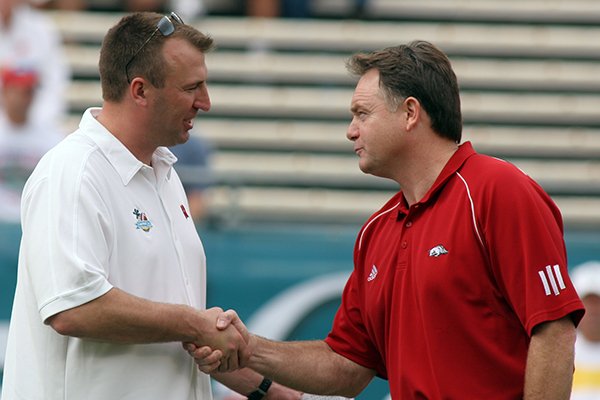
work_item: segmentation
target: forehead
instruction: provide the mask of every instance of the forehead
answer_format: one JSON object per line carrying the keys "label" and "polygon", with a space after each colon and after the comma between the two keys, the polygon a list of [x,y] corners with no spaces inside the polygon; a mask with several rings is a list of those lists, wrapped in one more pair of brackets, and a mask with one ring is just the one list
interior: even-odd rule
{"label": "forehead", "polygon": [[178,73],[185,71],[195,71],[195,73],[202,75],[201,79],[205,79],[206,75],[206,70],[205,57],[204,53],[185,40],[180,38],[174,38],[169,40],[165,41],[162,51],[169,69]]}
{"label": "forehead", "polygon": [[379,81],[379,71],[375,69],[371,69],[361,76],[356,86],[352,99],[352,105],[368,101],[373,101],[377,99],[383,100],[380,90]]}

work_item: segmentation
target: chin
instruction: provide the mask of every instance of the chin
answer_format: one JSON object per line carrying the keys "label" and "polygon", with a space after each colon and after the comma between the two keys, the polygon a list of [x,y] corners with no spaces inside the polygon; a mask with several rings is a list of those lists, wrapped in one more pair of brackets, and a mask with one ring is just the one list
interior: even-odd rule
{"label": "chin", "polygon": [[367,174],[371,173],[371,169],[370,169],[368,164],[361,162],[359,162],[359,168],[362,172]]}
{"label": "chin", "polygon": [[188,141],[190,137],[190,135],[189,131],[185,131],[179,136],[178,140],[178,144],[180,144],[184,143]]}

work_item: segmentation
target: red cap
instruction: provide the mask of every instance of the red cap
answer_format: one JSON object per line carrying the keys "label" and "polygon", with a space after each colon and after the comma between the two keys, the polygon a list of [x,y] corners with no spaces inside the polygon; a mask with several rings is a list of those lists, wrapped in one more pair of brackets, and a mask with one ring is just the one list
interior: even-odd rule
{"label": "red cap", "polygon": [[26,69],[24,68],[16,69],[4,67],[0,69],[0,78],[3,85],[9,85],[27,87],[32,87],[37,85],[38,81],[38,75],[36,71],[32,69]]}

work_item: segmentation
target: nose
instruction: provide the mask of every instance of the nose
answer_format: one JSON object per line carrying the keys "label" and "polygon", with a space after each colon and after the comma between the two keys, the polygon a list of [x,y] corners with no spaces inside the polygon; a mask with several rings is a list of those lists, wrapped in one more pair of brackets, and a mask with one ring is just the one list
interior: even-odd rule
{"label": "nose", "polygon": [[204,85],[198,89],[196,97],[194,101],[194,107],[205,112],[209,111],[211,107],[211,102],[210,97],[208,91],[208,89]]}
{"label": "nose", "polygon": [[353,118],[349,125],[347,129],[346,135],[347,139],[351,141],[355,141],[357,139],[358,135],[358,129],[355,124],[354,122],[354,118]]}

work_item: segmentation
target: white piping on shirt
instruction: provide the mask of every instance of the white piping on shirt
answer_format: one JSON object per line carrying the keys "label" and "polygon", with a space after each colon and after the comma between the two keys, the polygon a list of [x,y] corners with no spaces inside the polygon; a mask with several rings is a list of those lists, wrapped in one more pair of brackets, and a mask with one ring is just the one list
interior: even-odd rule
{"label": "white piping on shirt", "polygon": [[[464,177],[458,172],[456,172],[457,176],[461,179],[464,184],[470,204],[472,219],[473,226],[478,239],[482,247],[485,248],[485,246],[477,225],[474,203],[471,195],[469,186]],[[361,251],[363,237],[366,231],[372,223],[380,217],[392,211],[400,205],[400,201],[399,203],[375,216],[367,223],[361,233],[358,244],[358,250]]]}
{"label": "white piping on shirt", "polygon": [[457,176],[462,180],[465,186],[469,200],[471,209],[472,219],[473,226],[476,233],[479,241],[483,249],[484,247],[485,249],[484,243],[482,239],[477,225],[477,221],[476,219],[474,203],[471,195],[469,186],[464,177],[458,172],[456,172]]}
{"label": "white piping on shirt", "polygon": [[361,250],[362,242],[363,237],[366,231],[371,224],[372,223],[377,219],[382,216],[392,211],[400,205],[401,203],[399,202],[394,206],[387,210],[383,211],[379,214],[372,218],[365,226],[361,233],[358,244],[358,248],[359,252]]}

